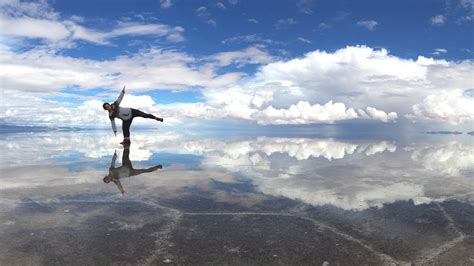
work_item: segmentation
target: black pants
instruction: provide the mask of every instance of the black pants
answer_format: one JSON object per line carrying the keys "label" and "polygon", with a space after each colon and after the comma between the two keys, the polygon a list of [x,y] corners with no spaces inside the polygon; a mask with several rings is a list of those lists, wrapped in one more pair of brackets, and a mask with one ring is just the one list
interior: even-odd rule
{"label": "black pants", "polygon": [[131,109],[132,115],[131,119],[127,120],[124,120],[122,124],[122,127],[124,138],[129,138],[130,136],[130,132],[129,130],[134,117],[140,117],[147,118],[154,119],[158,118],[151,114],[148,114],[136,109]]}

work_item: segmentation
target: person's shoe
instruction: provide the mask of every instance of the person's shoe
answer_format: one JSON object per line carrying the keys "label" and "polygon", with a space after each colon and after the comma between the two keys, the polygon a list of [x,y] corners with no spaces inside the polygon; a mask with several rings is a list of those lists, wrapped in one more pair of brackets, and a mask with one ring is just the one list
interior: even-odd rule
{"label": "person's shoe", "polygon": [[165,120],[162,118],[156,118],[157,121],[163,122]]}
{"label": "person's shoe", "polygon": [[119,144],[126,145],[130,145],[130,143],[131,143],[129,139],[125,139]]}

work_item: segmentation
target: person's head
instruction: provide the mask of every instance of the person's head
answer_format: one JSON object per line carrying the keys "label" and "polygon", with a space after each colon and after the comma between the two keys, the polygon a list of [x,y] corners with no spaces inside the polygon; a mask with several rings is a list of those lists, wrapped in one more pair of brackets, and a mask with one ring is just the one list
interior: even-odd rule
{"label": "person's head", "polygon": [[108,183],[112,181],[112,176],[110,175],[108,175],[104,177],[103,180],[104,183]]}
{"label": "person's head", "polygon": [[107,103],[103,103],[103,109],[108,111],[112,110],[112,107],[109,103],[105,102]]}

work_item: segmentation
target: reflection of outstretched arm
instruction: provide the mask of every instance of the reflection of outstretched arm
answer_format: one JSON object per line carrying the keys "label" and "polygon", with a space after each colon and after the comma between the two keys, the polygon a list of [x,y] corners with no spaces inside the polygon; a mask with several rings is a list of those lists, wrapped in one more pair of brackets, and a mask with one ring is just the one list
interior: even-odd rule
{"label": "reflection of outstretched arm", "polygon": [[114,154],[112,159],[110,168],[115,168],[115,163],[117,158],[117,154],[115,150],[114,153]]}
{"label": "reflection of outstretched arm", "polygon": [[148,173],[153,172],[159,169],[162,169],[162,165],[158,165],[156,166],[144,169],[134,169],[132,168],[130,173],[130,177],[133,176],[138,175],[144,173]]}
{"label": "reflection of outstretched arm", "polygon": [[122,194],[122,196],[125,192],[123,188],[119,179],[116,179],[112,181],[115,183],[119,190]]}

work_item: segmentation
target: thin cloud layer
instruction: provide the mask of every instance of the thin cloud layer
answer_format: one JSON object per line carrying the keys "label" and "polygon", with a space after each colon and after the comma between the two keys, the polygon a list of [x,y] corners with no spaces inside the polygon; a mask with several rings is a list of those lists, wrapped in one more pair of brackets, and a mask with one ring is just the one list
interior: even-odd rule
{"label": "thin cloud layer", "polygon": [[[142,24],[134,22],[124,22],[118,23],[115,27],[108,31],[100,31],[88,28],[80,24],[85,19],[76,19],[76,16],[66,19],[61,18],[60,14],[56,12],[44,1],[30,3],[13,0],[0,2],[1,11],[0,18],[1,31],[0,36],[8,38],[13,38],[40,39],[49,42],[54,42],[63,41],[70,46],[75,41],[80,40],[102,45],[111,45],[111,39],[123,36],[142,36],[146,35],[151,36],[162,37],[171,42],[179,42],[184,41],[183,33],[184,29],[179,26],[173,27],[163,24]],[[172,3],[169,1],[165,1],[161,3],[169,7]]]}

